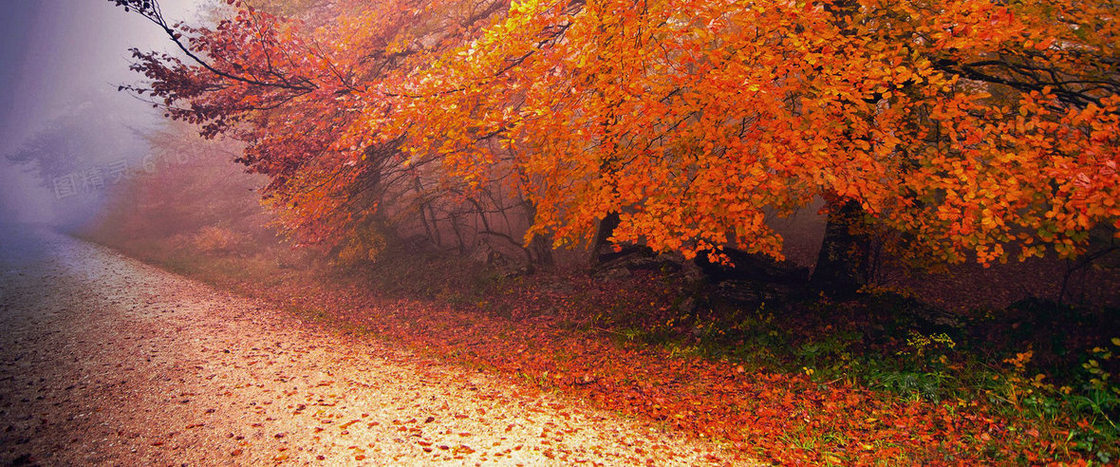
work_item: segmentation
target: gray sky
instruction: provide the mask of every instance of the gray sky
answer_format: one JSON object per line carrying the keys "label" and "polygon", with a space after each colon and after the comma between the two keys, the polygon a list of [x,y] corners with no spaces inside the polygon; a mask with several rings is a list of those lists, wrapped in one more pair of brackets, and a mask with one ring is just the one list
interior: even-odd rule
{"label": "gray sky", "polygon": [[[0,155],[8,154],[18,149],[24,140],[60,117],[76,113],[85,106],[95,105],[100,116],[129,125],[140,126],[155,121],[156,115],[148,105],[116,90],[118,85],[137,82],[142,77],[128,70],[130,46],[146,50],[172,50],[172,46],[157,27],[132,13],[126,13],[107,0],[0,0],[6,5],[0,17]],[[49,203],[43,200],[51,194],[27,173],[0,157],[0,216],[24,218],[21,220],[42,221]],[[161,0],[165,15],[172,23],[180,19],[196,24],[198,5],[209,3],[205,0]]]}

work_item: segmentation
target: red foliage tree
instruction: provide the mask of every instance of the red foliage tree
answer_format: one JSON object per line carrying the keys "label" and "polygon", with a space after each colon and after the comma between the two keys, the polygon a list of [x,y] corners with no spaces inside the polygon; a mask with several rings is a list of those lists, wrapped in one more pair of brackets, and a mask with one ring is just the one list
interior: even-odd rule
{"label": "red foliage tree", "polygon": [[273,179],[268,191],[294,228],[317,240],[360,225],[384,195],[387,179],[426,170],[469,200],[476,190],[505,185],[526,197],[536,216],[530,235],[555,235],[557,245],[588,238],[598,220],[620,213],[612,239],[690,255],[731,245],[780,258],[782,238],[766,225],[766,210],[789,213],[823,196],[833,209],[852,205],[866,221],[903,233],[910,247],[955,262],[972,255],[982,263],[1009,258],[1012,244],[1023,258],[1052,250],[1065,257],[1080,253],[1094,227],[1119,236],[1120,78],[1115,6],[1106,1],[1006,4],[989,0],[754,2],[747,5],[701,0],[674,2],[531,0],[516,3],[439,1],[341,2],[315,31],[236,2],[238,14],[213,28],[167,27],[151,1],[111,0],[135,8],[165,28],[198,62],[189,66],[172,57],[138,53],[136,69],[152,80],[150,91],[169,107],[171,116],[203,124],[205,133],[231,132],[250,144],[242,161]]}

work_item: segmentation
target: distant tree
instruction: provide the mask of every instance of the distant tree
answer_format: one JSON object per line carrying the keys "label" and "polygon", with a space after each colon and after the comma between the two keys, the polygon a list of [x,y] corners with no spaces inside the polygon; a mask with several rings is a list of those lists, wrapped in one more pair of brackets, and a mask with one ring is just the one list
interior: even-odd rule
{"label": "distant tree", "polygon": [[36,175],[42,185],[59,194],[58,189],[75,190],[87,197],[97,198],[107,185],[120,180],[129,170],[139,164],[145,151],[143,140],[136,135],[137,129],[115,115],[108,109],[101,107],[101,102],[91,101],[51,121],[23,141],[16,150],[4,156],[8,160],[18,163]]}
{"label": "distant tree", "polygon": [[[132,240],[140,243],[177,237],[188,239],[207,233],[221,232],[229,238],[261,240],[262,245],[272,243],[276,238],[267,225],[271,219],[260,204],[257,189],[267,181],[263,176],[246,174],[233,160],[241,153],[239,143],[226,139],[203,140],[192,125],[180,122],[168,122],[145,135],[149,153],[143,163],[124,181],[111,187],[103,214],[92,230],[107,241],[126,246]],[[254,243],[245,242],[240,249],[243,253],[255,251]]]}

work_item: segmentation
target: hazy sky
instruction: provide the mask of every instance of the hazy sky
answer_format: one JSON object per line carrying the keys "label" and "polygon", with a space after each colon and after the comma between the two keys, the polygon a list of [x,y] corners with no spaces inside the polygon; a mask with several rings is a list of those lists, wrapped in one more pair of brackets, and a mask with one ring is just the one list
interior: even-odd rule
{"label": "hazy sky", "polygon": [[[6,150],[42,122],[71,109],[101,93],[116,93],[116,85],[136,81],[138,76],[128,70],[130,48],[168,50],[168,43],[161,31],[152,24],[133,14],[127,14],[107,0],[4,0],[9,3],[0,19],[0,130],[1,149]],[[191,20],[195,18],[194,10],[201,0],[162,0],[165,13],[169,18]],[[121,94],[119,98],[132,101],[127,95]]]}
{"label": "hazy sky", "polygon": [[[131,123],[151,121],[155,117],[149,106],[124,93],[116,92],[118,84],[138,82],[140,75],[128,71],[130,46],[146,50],[172,50],[172,45],[155,25],[104,0],[3,0],[5,7],[0,15],[0,156],[16,150],[26,138],[49,124],[52,119],[77,112],[83,105],[103,107],[105,117]],[[38,217],[46,208],[38,202],[47,191],[21,170],[0,157],[0,216]],[[196,22],[198,5],[210,3],[206,0],[161,0],[165,16],[172,22],[179,20]]]}

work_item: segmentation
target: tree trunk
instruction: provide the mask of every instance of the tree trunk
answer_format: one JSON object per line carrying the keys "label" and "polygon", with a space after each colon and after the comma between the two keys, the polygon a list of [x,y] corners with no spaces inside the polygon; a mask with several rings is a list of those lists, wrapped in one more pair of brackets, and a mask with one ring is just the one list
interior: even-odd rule
{"label": "tree trunk", "polygon": [[863,213],[862,206],[857,202],[848,199],[840,206],[831,201],[825,234],[817,262],[811,277],[811,285],[833,298],[847,297],[852,295],[868,282],[867,276],[869,259],[867,255],[869,245],[866,239],[851,231],[851,227],[861,220]]}
{"label": "tree trunk", "polygon": [[590,263],[593,268],[599,268],[611,263],[611,267],[619,266],[611,262],[627,257],[653,257],[657,254],[647,246],[631,244],[614,244],[609,239],[613,234],[614,230],[621,224],[621,218],[619,212],[612,212],[599,222],[591,253]]}
{"label": "tree trunk", "polygon": [[529,245],[529,249],[532,254],[535,266],[545,270],[553,269],[555,262],[552,252],[552,247],[550,239],[542,234],[538,234],[532,238]]}
{"label": "tree trunk", "polygon": [[[551,235],[541,233],[533,236],[525,250],[529,252],[530,266],[537,267],[546,270],[554,269],[555,264]],[[523,200],[521,201],[527,221],[530,226],[533,222],[536,215],[536,206],[527,201]],[[507,218],[507,226],[509,222]]]}
{"label": "tree trunk", "polygon": [[609,239],[613,235],[613,231],[620,225],[621,220],[619,212],[611,212],[599,222],[599,223],[591,251],[591,265],[595,266],[619,257],[621,253],[615,251]]}

